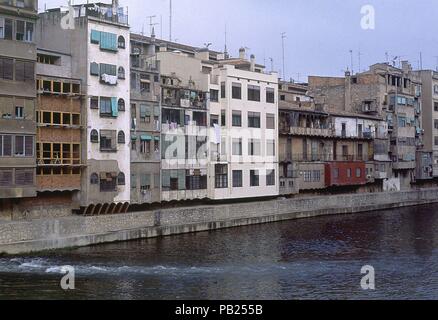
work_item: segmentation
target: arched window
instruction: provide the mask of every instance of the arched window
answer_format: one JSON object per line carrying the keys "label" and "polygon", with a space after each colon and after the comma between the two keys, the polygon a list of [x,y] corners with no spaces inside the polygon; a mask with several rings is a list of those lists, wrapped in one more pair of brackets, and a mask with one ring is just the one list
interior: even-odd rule
{"label": "arched window", "polygon": [[91,132],[90,137],[91,142],[94,143],[98,143],[99,141],[99,135],[97,131],[98,130],[93,129]]}
{"label": "arched window", "polygon": [[118,39],[118,48],[125,49],[125,38],[123,36],[119,36]]}
{"label": "arched window", "polygon": [[119,131],[118,136],[118,143],[121,144],[125,144],[125,135],[123,131]]}
{"label": "arched window", "polygon": [[99,183],[99,177],[96,173],[92,173],[90,177],[90,184],[95,185]]}
{"label": "arched window", "polygon": [[121,173],[118,174],[117,183],[120,186],[124,186],[126,182],[125,181],[125,174],[121,172]]}
{"label": "arched window", "polygon": [[125,79],[125,71],[123,67],[119,67],[118,70],[118,78],[121,79]]}
{"label": "arched window", "polygon": [[121,111],[125,111],[125,103],[124,99],[120,98],[118,101],[118,110]]}

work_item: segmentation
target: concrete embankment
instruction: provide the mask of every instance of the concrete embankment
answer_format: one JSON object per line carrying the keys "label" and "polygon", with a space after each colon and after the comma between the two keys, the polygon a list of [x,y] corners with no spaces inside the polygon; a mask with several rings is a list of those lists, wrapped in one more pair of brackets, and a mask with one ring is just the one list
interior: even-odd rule
{"label": "concrete embankment", "polygon": [[432,203],[438,202],[438,188],[400,192],[351,194],[293,199],[282,199],[260,202],[180,208],[116,215],[82,217],[78,216],[65,217],[53,219],[41,219],[0,223],[0,253],[13,254],[21,254],[47,250],[91,245],[119,241],[123,241],[204,231],[288,220],[314,217],[327,215],[346,214],[388,209]]}

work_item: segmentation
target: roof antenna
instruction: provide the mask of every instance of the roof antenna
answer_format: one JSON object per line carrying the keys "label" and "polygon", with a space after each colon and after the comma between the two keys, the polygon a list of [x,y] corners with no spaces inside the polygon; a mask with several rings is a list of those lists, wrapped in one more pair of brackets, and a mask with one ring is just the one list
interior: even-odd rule
{"label": "roof antenna", "polygon": [[227,42],[227,25],[225,22],[225,39],[224,54],[225,59],[228,59],[228,55]]}

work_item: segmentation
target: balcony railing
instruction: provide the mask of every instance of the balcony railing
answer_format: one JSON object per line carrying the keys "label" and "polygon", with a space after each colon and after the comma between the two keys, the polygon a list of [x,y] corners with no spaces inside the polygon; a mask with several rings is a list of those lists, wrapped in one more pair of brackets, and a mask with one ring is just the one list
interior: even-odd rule
{"label": "balcony railing", "polygon": [[329,129],[317,128],[294,127],[281,126],[280,131],[284,134],[296,135],[301,136],[316,136],[329,137],[333,136],[333,130]]}
{"label": "balcony railing", "polygon": [[336,161],[372,161],[374,156],[366,155],[337,155],[335,156],[331,154],[307,154],[309,155],[301,154],[295,154],[287,153],[287,154],[279,156],[280,161],[293,162],[326,162],[331,161],[329,162]]}
{"label": "balcony railing", "polygon": [[86,7],[86,15],[100,20],[120,24],[127,25],[129,20],[128,18],[128,14],[126,13],[124,8],[118,8],[115,12],[111,6],[104,6],[95,5]]}

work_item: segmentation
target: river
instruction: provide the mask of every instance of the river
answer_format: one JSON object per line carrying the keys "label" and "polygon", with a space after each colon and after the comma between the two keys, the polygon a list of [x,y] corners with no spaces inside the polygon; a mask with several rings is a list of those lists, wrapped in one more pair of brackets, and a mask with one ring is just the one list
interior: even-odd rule
{"label": "river", "polygon": [[[0,258],[0,299],[249,299],[253,300],[264,299],[438,299],[438,204],[400,209],[351,215],[314,218],[192,234],[56,251],[43,254]],[[72,265],[75,269],[75,290],[65,291],[60,288],[61,266]],[[365,264],[375,268],[376,290],[366,291],[361,288],[361,269]]]}

